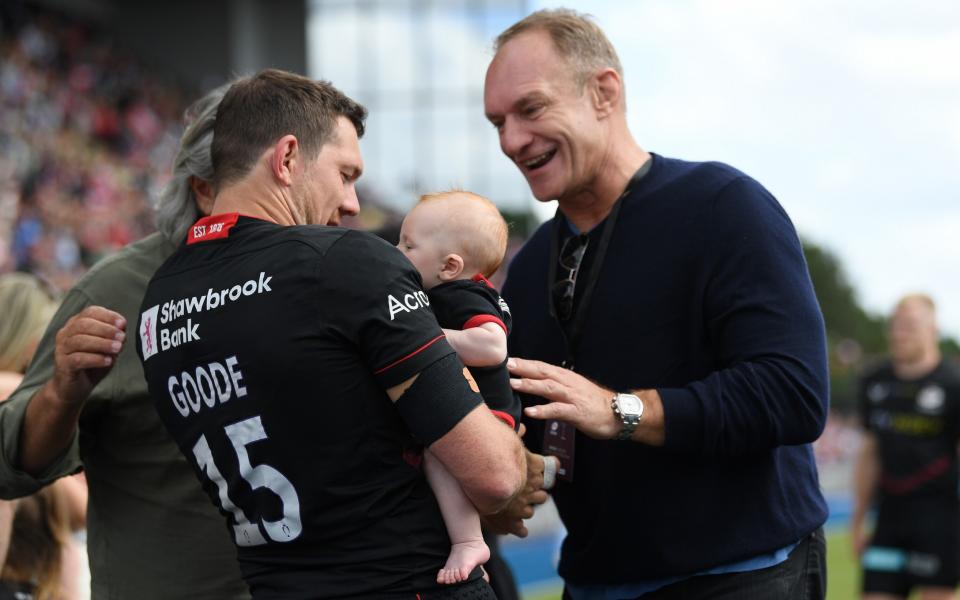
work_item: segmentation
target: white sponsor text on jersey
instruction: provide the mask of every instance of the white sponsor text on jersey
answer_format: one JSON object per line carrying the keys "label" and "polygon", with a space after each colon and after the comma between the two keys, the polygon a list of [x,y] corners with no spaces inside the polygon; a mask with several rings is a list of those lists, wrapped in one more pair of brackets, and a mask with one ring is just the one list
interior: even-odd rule
{"label": "white sponsor text on jersey", "polygon": [[273,276],[266,276],[264,272],[260,272],[258,280],[251,279],[243,283],[216,292],[211,288],[204,294],[183,299],[173,300],[163,303],[160,309],[160,323],[163,324],[186,315],[199,313],[208,310],[212,310],[223,306],[229,301],[235,301],[242,296],[249,296],[272,291],[270,284]]}
{"label": "white sponsor text on jersey", "polygon": [[390,320],[393,321],[398,313],[405,312],[409,313],[422,307],[428,307],[430,303],[426,293],[418,290],[417,292],[403,294],[399,299],[392,294],[388,294],[387,301]]}

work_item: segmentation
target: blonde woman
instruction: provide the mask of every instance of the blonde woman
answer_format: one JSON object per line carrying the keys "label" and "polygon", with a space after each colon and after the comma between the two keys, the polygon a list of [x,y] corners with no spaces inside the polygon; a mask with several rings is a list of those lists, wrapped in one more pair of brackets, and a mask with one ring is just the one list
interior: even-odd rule
{"label": "blonde woman", "polygon": [[[70,600],[87,596],[80,589],[84,561],[80,547],[71,539],[71,532],[85,527],[86,486],[82,476],[63,478],[55,484],[16,502],[3,502],[0,508],[0,550],[6,549],[0,572],[0,600],[11,592],[19,598]],[[41,280],[29,274],[13,273],[0,276],[0,401],[4,401],[19,383],[58,304],[53,294]]]}
{"label": "blonde woman", "polygon": [[57,303],[52,294],[40,279],[32,275],[21,273],[11,273],[0,276],[0,400],[6,399],[20,381],[45,329],[56,309]]}

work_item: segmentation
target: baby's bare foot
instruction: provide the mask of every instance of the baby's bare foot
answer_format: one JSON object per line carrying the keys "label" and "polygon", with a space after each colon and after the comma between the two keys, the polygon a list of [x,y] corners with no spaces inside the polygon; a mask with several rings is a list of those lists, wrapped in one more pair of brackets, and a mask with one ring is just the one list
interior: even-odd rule
{"label": "baby's bare foot", "polygon": [[438,572],[437,582],[443,584],[452,584],[465,581],[476,567],[485,563],[490,557],[489,547],[480,539],[453,544],[445,566]]}

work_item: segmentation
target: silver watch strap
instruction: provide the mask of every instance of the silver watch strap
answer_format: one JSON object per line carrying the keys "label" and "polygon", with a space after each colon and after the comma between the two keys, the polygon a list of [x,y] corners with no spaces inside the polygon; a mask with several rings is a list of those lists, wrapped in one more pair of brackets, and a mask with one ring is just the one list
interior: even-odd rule
{"label": "silver watch strap", "polygon": [[639,417],[632,415],[625,415],[621,413],[617,405],[617,401],[619,394],[615,394],[611,401],[612,408],[616,416],[621,420],[622,427],[614,439],[621,441],[627,441],[631,438],[639,423]]}

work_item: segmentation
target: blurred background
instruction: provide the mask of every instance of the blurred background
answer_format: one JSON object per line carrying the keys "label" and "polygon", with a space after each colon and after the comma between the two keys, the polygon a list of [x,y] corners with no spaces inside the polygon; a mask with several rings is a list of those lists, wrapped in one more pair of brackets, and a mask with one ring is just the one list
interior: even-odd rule
{"label": "blurred background", "polygon": [[[850,465],[859,443],[855,412],[856,375],[886,352],[885,315],[902,293],[926,291],[938,302],[945,355],[960,356],[960,68],[960,2],[929,0],[909,7],[882,0],[813,0],[798,4],[742,0],[540,1],[502,0],[43,0],[1,0],[0,5],[0,272],[31,271],[65,292],[95,261],[154,230],[151,201],[163,184],[180,134],[182,108],[210,87],[263,67],[279,67],[329,80],[371,109],[367,133],[361,143],[367,168],[360,187],[363,210],[352,227],[389,231],[422,193],[458,186],[493,198],[512,225],[511,253],[556,207],[533,200],[520,174],[499,152],[496,134],[482,114],[483,79],[495,34],[534,9],[563,5],[593,14],[616,46],[624,65],[631,130],[645,149],[683,159],[725,161],[755,177],[777,196],[797,225],[828,329],[833,405],[827,429],[815,446],[823,486],[830,502],[830,598],[853,598],[857,575],[844,529],[849,511]],[[551,506],[539,511],[527,540],[505,540],[504,549],[528,598],[558,598],[559,585],[554,568],[561,527]]]}

